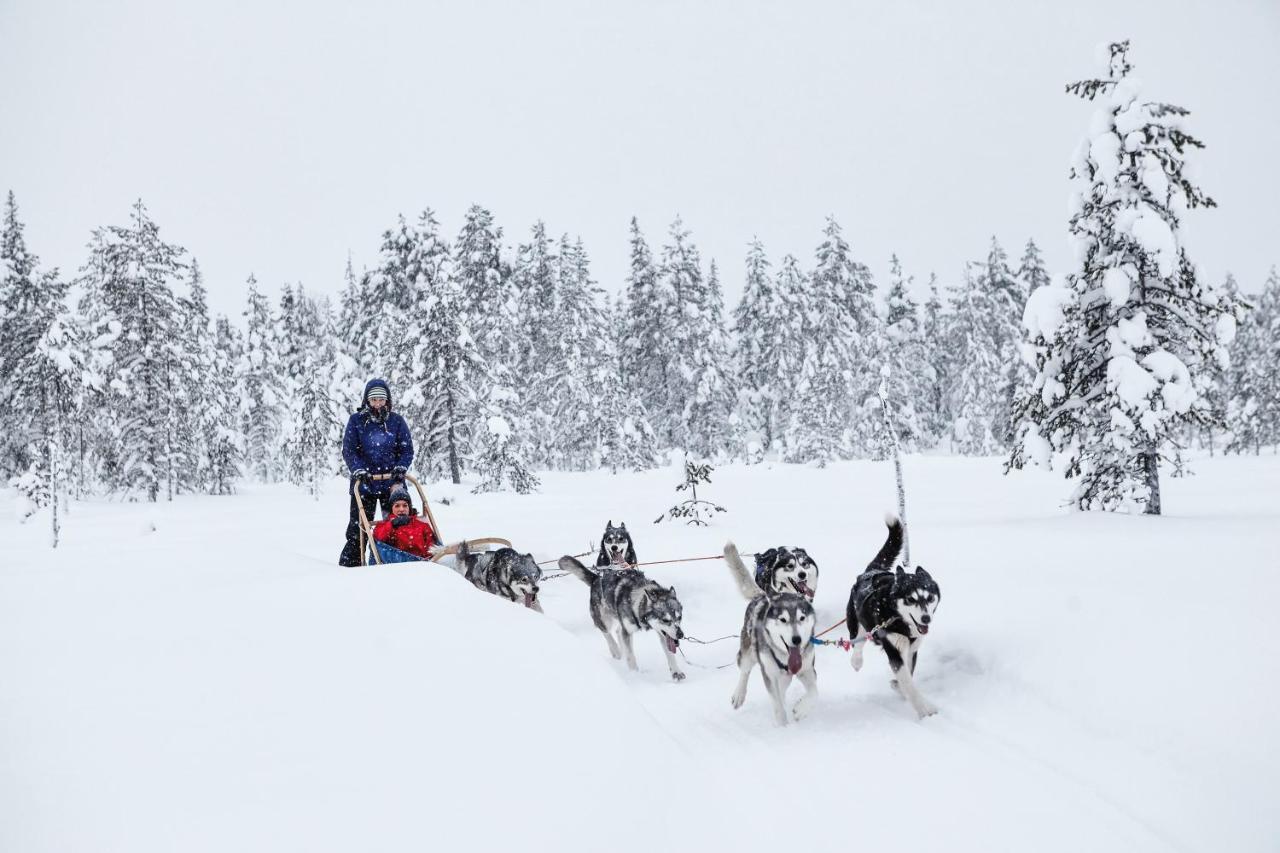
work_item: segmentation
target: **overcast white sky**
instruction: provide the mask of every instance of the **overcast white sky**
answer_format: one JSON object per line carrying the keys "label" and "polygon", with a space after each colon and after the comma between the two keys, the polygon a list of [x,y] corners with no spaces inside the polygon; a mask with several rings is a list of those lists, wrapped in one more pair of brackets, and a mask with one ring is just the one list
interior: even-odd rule
{"label": "overcast white sky", "polygon": [[31,247],[48,264],[76,270],[93,227],[126,220],[130,202],[142,196],[167,237],[186,246],[202,262],[215,310],[239,313],[248,272],[274,291],[285,281],[336,294],[349,249],[359,265],[374,263],[380,234],[396,217],[432,206],[452,238],[472,201],[490,206],[513,244],[541,217],[552,231],[582,235],[602,286],[616,292],[626,274],[628,218],[637,214],[655,251],[679,212],[707,258],[718,259],[731,305],[740,292],[745,244],[758,233],[774,261],[790,251],[809,264],[826,213],[838,216],[855,251],[881,278],[894,251],[921,282],[934,269],[946,283],[997,234],[1016,261],[1028,236],[1036,237],[1056,272],[1065,264],[1066,172],[1070,153],[1086,130],[1090,108],[1062,92],[1065,82],[1095,73],[1095,45],[1126,36],[1147,96],[1191,108],[1191,128],[1209,145],[1199,156],[1201,183],[1222,207],[1193,214],[1186,228],[1192,253],[1215,278],[1230,269],[1253,291],[1280,257],[1280,110],[1280,4],[1274,0],[990,2],[952,0],[844,2],[469,2],[461,3],[80,2],[0,0],[0,187],[16,191]]}

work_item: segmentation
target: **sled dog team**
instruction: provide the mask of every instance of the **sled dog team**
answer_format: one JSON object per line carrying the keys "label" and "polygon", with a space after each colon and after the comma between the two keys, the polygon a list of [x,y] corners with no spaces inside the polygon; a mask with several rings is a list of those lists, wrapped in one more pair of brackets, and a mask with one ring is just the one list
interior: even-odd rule
{"label": "sled dog team", "polygon": [[[752,671],[758,666],[778,724],[788,724],[785,696],[793,678],[800,680],[805,692],[792,707],[790,717],[800,721],[810,711],[818,696],[815,663],[816,617],[813,604],[820,569],[803,548],[776,547],[755,555],[755,574],[749,572],[733,542],[725,544],[724,556],[739,590],[747,600],[737,657],[739,680],[730,700],[735,709],[743,705]],[[892,685],[922,718],[936,713],[936,707],[920,694],[913,681],[920,646],[941,598],[939,586],[922,566],[910,573],[897,563],[903,544],[903,528],[896,516],[887,516],[887,540],[852,587],[846,611],[854,671],[862,669],[864,644],[869,641],[881,646],[894,674]],[[611,655],[638,669],[632,645],[635,634],[651,629],[658,635],[673,680],[685,679],[676,656],[684,634],[681,626],[682,608],[674,588],[660,585],[632,566],[637,562],[634,544],[624,524],[616,527],[609,522],[594,567],[589,568],[572,556],[561,557],[559,567],[590,586],[589,604],[592,621],[604,636]]]}

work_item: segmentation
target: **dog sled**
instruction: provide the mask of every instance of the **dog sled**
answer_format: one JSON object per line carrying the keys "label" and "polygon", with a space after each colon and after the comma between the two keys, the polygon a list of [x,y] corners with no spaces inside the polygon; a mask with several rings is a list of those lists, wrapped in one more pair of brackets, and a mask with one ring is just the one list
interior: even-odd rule
{"label": "dog sled", "polygon": [[[432,550],[432,560],[408,553],[378,540],[373,535],[373,523],[366,514],[363,502],[359,499],[361,479],[357,478],[353,484],[352,493],[355,498],[359,517],[361,565],[376,565],[413,562],[437,562],[444,557],[455,555],[465,542],[460,542],[440,546]],[[415,486],[427,521],[439,542],[446,541],[431,510],[426,492],[420,481],[411,475],[405,474],[405,480]],[[501,537],[482,537],[465,541],[467,548],[472,552],[494,548],[511,547],[511,542]]]}

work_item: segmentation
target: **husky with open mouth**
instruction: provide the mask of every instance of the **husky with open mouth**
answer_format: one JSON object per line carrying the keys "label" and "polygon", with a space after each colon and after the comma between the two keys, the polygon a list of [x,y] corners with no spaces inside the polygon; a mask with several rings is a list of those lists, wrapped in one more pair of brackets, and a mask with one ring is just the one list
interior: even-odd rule
{"label": "husky with open mouth", "polygon": [[634,566],[638,561],[632,538],[624,523],[615,527],[610,519],[606,525],[595,564],[597,568],[607,568],[621,565]]}
{"label": "husky with open mouth", "polygon": [[728,541],[724,548],[724,557],[742,594],[749,600],[763,592],[772,594],[788,592],[800,595],[812,602],[815,596],[819,572],[818,566],[802,547],[785,547],[771,548],[755,555],[755,576],[749,574],[734,543]]}
{"label": "husky with open mouth", "polygon": [[513,549],[505,547],[497,550],[472,553],[463,542],[456,555],[456,569],[476,587],[512,601],[519,602],[540,613],[544,612],[537,598],[539,590],[538,582],[541,578],[541,570],[531,554],[520,554]]}
{"label": "husky with open mouth", "polygon": [[816,626],[815,611],[806,597],[792,593],[768,594],[758,594],[748,605],[745,613],[738,654],[739,680],[731,699],[734,708],[740,708],[744,703],[751,672],[759,664],[764,683],[772,701],[776,722],[780,725],[788,724],[788,715],[784,705],[785,695],[793,677],[799,678],[806,691],[793,706],[791,714],[797,721],[806,716],[818,696],[813,638]]}
{"label": "husky with open mouth", "polygon": [[862,668],[864,641],[870,638],[883,648],[895,677],[890,685],[909,701],[920,718],[935,714],[938,709],[920,694],[914,683],[913,676],[922,639],[930,630],[934,613],[940,601],[940,588],[927,571],[919,566],[911,573],[896,565],[903,543],[903,528],[899,519],[891,514],[885,518],[889,530],[885,543],[867,568],[854,582],[847,608],[847,623],[851,638],[855,643],[850,663],[856,671]]}
{"label": "husky with open mouth", "polygon": [[559,559],[559,568],[575,576],[590,586],[590,611],[594,624],[605,636],[611,655],[616,659],[622,659],[624,651],[628,668],[638,670],[632,643],[633,636],[641,631],[653,629],[658,635],[673,679],[679,681],[685,678],[676,657],[680,642],[684,637],[681,625],[682,607],[674,589],[664,587],[634,569],[597,571],[588,568],[570,555]]}

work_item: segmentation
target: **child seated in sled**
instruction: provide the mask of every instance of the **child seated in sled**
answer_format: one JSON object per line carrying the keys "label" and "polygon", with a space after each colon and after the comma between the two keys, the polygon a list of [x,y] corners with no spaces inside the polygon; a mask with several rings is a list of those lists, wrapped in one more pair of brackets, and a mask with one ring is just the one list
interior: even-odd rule
{"label": "child seated in sled", "polygon": [[403,484],[398,484],[391,489],[389,496],[391,514],[376,524],[373,529],[373,536],[377,540],[406,553],[425,559],[430,559],[430,549],[437,544],[437,539],[430,525],[419,517],[412,505],[408,491]]}

